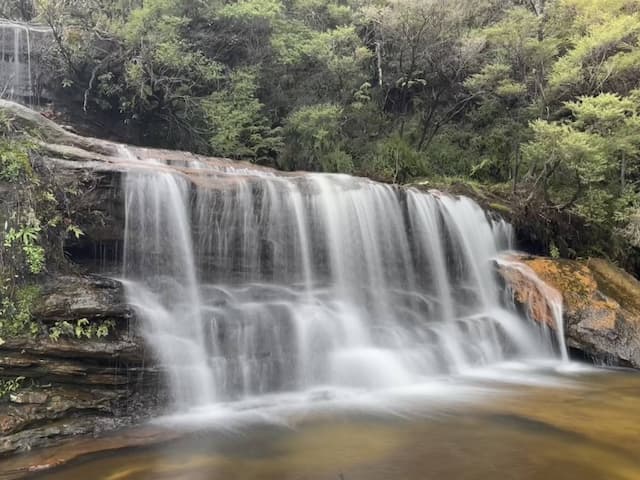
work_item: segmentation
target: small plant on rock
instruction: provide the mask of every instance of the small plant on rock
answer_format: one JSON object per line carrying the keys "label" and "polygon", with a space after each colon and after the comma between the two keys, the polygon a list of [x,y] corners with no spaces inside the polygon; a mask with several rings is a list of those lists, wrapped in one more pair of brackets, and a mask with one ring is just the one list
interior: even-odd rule
{"label": "small plant on rock", "polygon": [[19,390],[22,386],[22,382],[24,381],[25,377],[19,376],[21,377],[17,377],[8,379],[0,379],[0,400],[7,396]]}
{"label": "small plant on rock", "polygon": [[74,323],[67,321],[57,321],[49,330],[49,338],[56,342],[60,337],[64,337],[80,339],[84,338],[89,339],[95,338],[100,339],[108,336],[110,332],[115,326],[114,320],[104,320],[100,322],[91,322],[85,318],[81,318]]}

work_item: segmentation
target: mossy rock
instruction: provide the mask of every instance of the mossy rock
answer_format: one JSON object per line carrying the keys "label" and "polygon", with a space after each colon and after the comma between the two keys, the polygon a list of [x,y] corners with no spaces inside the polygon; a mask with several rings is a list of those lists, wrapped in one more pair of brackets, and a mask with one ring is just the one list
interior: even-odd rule
{"label": "mossy rock", "polygon": [[[604,259],[573,260],[538,257],[520,257],[519,261],[531,268],[543,281],[561,293],[563,301],[563,313],[566,342],[569,347],[579,350],[599,363],[640,368],[640,282],[629,274]],[[508,283],[510,277],[503,275]]]}

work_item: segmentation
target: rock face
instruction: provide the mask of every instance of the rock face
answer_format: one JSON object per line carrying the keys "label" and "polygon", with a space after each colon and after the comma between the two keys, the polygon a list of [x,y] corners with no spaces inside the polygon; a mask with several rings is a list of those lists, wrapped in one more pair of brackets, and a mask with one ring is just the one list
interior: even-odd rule
{"label": "rock face", "polygon": [[[635,278],[603,259],[591,259],[583,261],[565,260],[536,257],[521,257],[517,260],[535,272],[540,279],[561,293],[563,302],[564,333],[568,347],[601,364],[640,368],[640,283]],[[514,297],[518,302],[532,306],[530,310],[533,318],[554,328],[541,296],[539,286],[517,272],[517,268],[505,264],[500,266],[499,271],[514,293]]]}
{"label": "rock face", "polygon": [[78,339],[68,335],[54,340],[43,335],[36,339],[27,337],[6,339],[0,347],[0,377],[9,378],[22,377],[21,388],[5,397],[0,404],[0,455],[43,445],[73,434],[94,434],[128,424],[140,419],[140,415],[152,415],[164,401],[152,360],[148,358],[141,339],[136,335],[130,309],[124,302],[123,288],[119,282],[95,276],[67,276],[54,277],[43,285],[42,294],[32,313],[46,328],[64,320],[74,326],[80,318],[92,321],[110,321],[112,326],[107,337]]}

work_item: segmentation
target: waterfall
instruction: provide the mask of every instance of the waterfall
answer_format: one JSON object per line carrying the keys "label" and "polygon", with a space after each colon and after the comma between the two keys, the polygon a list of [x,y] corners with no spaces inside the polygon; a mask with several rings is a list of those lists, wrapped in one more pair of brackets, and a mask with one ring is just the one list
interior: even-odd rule
{"label": "waterfall", "polygon": [[518,314],[505,300],[495,276],[494,260],[501,250],[511,247],[511,228],[505,221],[492,219],[471,199],[386,185],[345,175],[323,174],[280,174],[265,169],[236,167],[230,163],[201,160],[175,161],[145,158],[145,151],[127,152],[128,169],[124,177],[126,208],[124,275],[128,297],[143,321],[143,332],[166,372],[176,406],[182,408],[264,394],[320,388],[383,389],[418,384],[436,376],[455,375],[477,367],[516,358],[555,358],[554,345],[533,331],[541,327]]}
{"label": "waterfall", "polygon": [[[508,269],[514,270],[525,279],[533,287],[527,292],[527,314],[533,317],[537,316],[532,312],[537,307],[547,311],[556,332],[564,332],[563,307],[563,299],[561,293],[541,280],[532,268],[521,262],[513,261],[508,258],[499,258],[498,264]],[[558,347],[563,363],[569,362],[569,357],[564,335],[560,334],[555,336],[558,343]],[[540,317],[544,320],[545,313],[537,312]]]}
{"label": "waterfall", "polygon": [[32,64],[33,56],[34,40],[40,41],[42,37],[49,35],[51,30],[47,27],[34,25],[25,23],[0,19],[0,98],[7,98],[11,100],[29,104],[33,104],[34,100],[37,96],[35,85],[35,72]]}

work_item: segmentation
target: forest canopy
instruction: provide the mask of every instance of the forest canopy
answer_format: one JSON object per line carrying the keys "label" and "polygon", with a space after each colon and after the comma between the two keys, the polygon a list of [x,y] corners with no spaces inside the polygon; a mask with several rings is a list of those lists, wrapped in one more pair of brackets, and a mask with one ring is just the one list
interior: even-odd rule
{"label": "forest canopy", "polygon": [[456,177],[503,186],[522,200],[556,212],[570,212],[633,248],[640,247],[640,215],[638,197],[640,133],[640,1],[634,0],[157,0],[5,0],[0,2],[2,16],[46,23],[52,28],[55,41],[44,59],[55,95],[75,103],[78,110],[115,119],[129,131],[129,140],[148,145],[185,149],[276,166],[283,169],[352,173],[400,183],[426,177]]}

